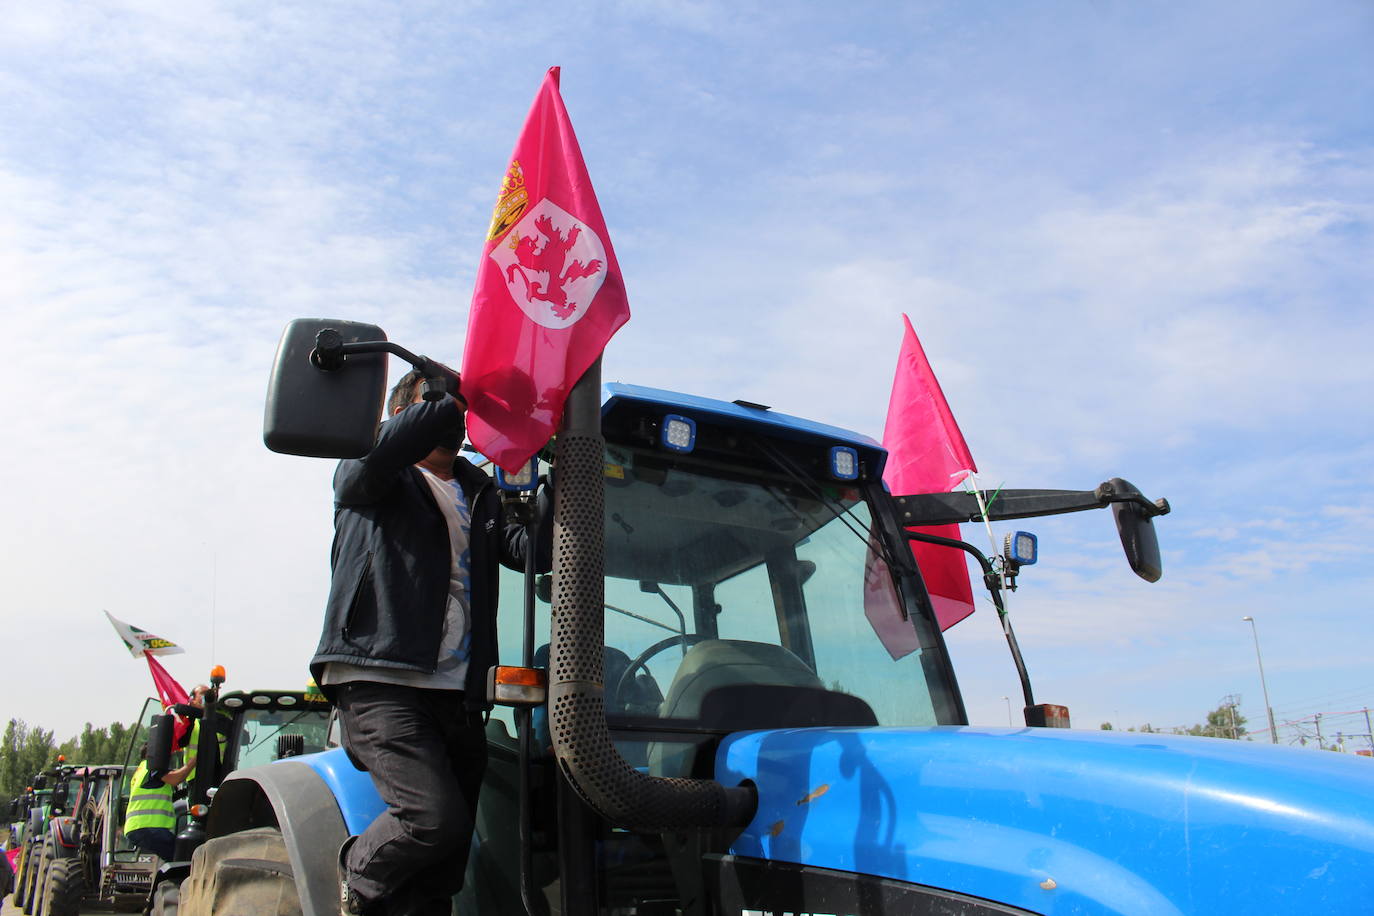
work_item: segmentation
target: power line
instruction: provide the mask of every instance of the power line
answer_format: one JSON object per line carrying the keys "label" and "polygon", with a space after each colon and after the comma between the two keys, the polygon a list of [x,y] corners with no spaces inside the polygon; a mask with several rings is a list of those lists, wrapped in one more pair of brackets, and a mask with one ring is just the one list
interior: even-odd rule
{"label": "power line", "polygon": [[1348,705],[1353,702],[1361,702],[1374,699],[1374,685],[1358,687],[1332,694],[1326,694],[1305,699],[1289,699],[1285,706],[1275,708],[1276,715],[1281,710],[1288,712],[1296,710],[1304,710],[1322,706]]}
{"label": "power line", "polygon": [[[1346,739],[1355,739],[1359,744],[1368,743],[1370,752],[1374,754],[1374,730],[1371,726],[1371,718],[1374,714],[1368,707],[1353,711],[1317,712],[1305,717],[1284,721],[1280,727],[1289,727],[1294,735],[1286,740],[1289,745],[1305,746],[1314,740],[1319,749],[1338,749],[1344,751]],[[1348,731],[1338,726],[1344,724],[1338,720],[1354,718],[1356,729],[1363,723],[1364,731]]]}

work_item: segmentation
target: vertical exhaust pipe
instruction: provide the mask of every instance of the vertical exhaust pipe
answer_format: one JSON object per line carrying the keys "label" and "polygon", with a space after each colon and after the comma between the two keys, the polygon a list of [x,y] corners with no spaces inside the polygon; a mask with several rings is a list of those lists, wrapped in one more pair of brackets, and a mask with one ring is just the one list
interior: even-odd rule
{"label": "vertical exhaust pipe", "polygon": [[549,721],[556,759],[569,782],[590,806],[615,826],[646,831],[742,826],[752,819],[756,804],[755,792],[745,787],[727,787],[713,780],[650,777],[630,766],[613,747],[606,721],[604,699],[604,439],[601,434],[600,399],[600,362],[599,358],[570,392],[556,445],[556,484],[554,498],[554,581],[552,615]]}

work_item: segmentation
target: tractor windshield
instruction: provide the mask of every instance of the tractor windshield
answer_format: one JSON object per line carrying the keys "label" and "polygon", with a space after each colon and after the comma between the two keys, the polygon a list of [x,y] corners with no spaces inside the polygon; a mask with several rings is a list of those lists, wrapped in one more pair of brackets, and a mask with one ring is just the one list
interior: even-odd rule
{"label": "tractor windshield", "polygon": [[294,753],[315,753],[323,750],[326,744],[329,708],[320,703],[306,708],[290,710],[272,709],[247,709],[238,723],[237,754],[235,769],[242,769],[268,763],[282,756],[283,740],[289,736],[299,736]]}
{"label": "tractor windshield", "polygon": [[[911,617],[921,611],[900,590],[882,550],[869,497],[876,495],[859,485],[808,480],[792,473],[666,455],[660,450],[612,445],[607,448],[605,470],[605,692],[607,712],[613,723],[705,723],[722,706],[792,701],[832,703],[843,724],[931,725],[957,722],[954,688],[937,662],[941,646],[921,647]],[[521,581],[513,572],[502,582],[502,663],[518,664]],[[538,643],[548,643],[548,611],[539,615]],[[535,664],[547,665],[547,649],[540,649]]]}

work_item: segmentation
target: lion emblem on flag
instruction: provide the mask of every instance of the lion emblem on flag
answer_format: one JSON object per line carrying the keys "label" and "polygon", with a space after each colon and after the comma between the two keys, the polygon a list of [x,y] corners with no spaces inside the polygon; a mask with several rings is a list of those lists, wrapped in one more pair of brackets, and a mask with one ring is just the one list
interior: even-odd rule
{"label": "lion emblem on flag", "polygon": [[580,320],[605,279],[606,257],[603,244],[594,231],[560,207],[545,198],[524,213],[503,242],[493,248],[489,255],[498,265],[513,299],[531,320],[544,327],[555,329],[565,328]]}

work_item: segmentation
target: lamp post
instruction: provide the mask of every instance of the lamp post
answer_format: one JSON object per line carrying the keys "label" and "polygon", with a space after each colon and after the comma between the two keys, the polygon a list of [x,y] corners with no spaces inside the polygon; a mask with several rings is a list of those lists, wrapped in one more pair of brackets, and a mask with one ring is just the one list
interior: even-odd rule
{"label": "lamp post", "polygon": [[1253,617],[1247,615],[1241,619],[1251,624],[1257,659],[1262,689],[1264,695],[1269,728],[1272,744],[1278,743],[1276,726],[1265,679],[1257,633],[1256,623]]}
{"label": "lamp post", "polygon": [[1010,701],[1008,696],[1002,696],[1001,698],[1006,702],[1009,728],[1014,726]]}

